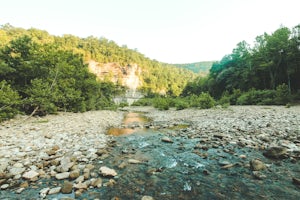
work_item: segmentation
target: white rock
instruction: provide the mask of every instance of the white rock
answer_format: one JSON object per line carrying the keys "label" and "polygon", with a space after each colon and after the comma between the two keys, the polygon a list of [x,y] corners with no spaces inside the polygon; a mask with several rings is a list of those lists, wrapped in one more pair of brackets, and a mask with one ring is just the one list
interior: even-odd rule
{"label": "white rock", "polygon": [[141,161],[133,159],[129,159],[128,162],[128,163],[133,164],[138,164],[143,163]]}
{"label": "white rock", "polygon": [[48,193],[49,195],[53,194],[57,194],[58,193],[61,191],[61,187],[54,187],[56,188],[51,188]]}
{"label": "white rock", "polygon": [[0,189],[4,190],[8,188],[9,186],[9,184],[4,184],[2,185],[1,185]]}
{"label": "white rock", "polygon": [[33,179],[39,176],[39,173],[35,171],[31,170],[32,171],[25,172],[22,177],[29,180]]}
{"label": "white rock", "polygon": [[69,178],[70,172],[62,172],[64,173],[59,173],[55,175],[56,179],[60,180]]}
{"label": "white rock", "polygon": [[117,172],[113,169],[111,169],[105,166],[104,166],[99,169],[100,173],[104,176],[113,176],[113,177],[117,175]]}
{"label": "white rock", "polygon": [[40,197],[45,198],[47,195],[50,189],[51,188],[42,188],[44,189],[40,190],[39,195],[40,193]]}

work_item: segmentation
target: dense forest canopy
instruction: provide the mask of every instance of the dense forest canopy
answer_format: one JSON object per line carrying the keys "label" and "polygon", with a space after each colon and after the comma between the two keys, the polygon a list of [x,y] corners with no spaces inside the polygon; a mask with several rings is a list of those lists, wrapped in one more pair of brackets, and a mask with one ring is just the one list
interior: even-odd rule
{"label": "dense forest canopy", "polygon": [[32,28],[27,30],[6,24],[0,27],[0,119],[10,118],[19,111],[27,113],[35,112],[41,114],[53,113],[60,110],[71,111],[82,111],[105,108],[113,106],[112,98],[125,90],[119,85],[115,85],[110,82],[99,82],[94,74],[89,73],[86,63],[91,59],[101,63],[115,62],[125,66],[133,63],[138,65],[142,70],[140,79],[142,83],[140,90],[147,94],[162,92],[171,96],[178,96],[184,88],[187,82],[196,76],[192,72],[147,58],[142,54],[135,50],[131,50],[125,46],[120,47],[116,43],[105,38],[97,38],[92,36],[85,38],[80,38],[72,35],[54,36],[49,34],[45,31]]}
{"label": "dense forest canopy", "polygon": [[[257,102],[245,101],[247,102],[240,101],[240,103],[253,104],[259,103],[266,104],[273,104],[272,99],[275,95],[274,91],[282,90],[286,89],[287,95],[295,95],[299,94],[300,86],[300,24],[291,29],[282,26],[271,34],[264,33],[263,35],[257,36],[253,48],[245,41],[240,42],[233,50],[231,54],[224,56],[219,62],[215,62],[210,70],[209,75],[204,78],[199,78],[189,83],[183,92],[184,96],[195,94],[199,94],[202,92],[208,92],[214,97],[218,99],[225,95],[242,94],[247,92],[248,96],[244,98],[249,100],[251,96],[256,95],[261,96],[264,100]],[[237,103],[233,101],[232,103]]]}

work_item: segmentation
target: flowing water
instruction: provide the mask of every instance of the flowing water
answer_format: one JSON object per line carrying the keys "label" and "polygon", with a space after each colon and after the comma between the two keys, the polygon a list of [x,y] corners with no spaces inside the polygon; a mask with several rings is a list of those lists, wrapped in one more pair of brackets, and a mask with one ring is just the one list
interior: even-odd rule
{"label": "flowing water", "polygon": [[[97,169],[103,165],[116,170],[118,174],[115,178],[103,178],[104,187],[96,189],[90,189],[75,199],[120,199],[138,200],[145,196],[152,196],[155,200],[162,199],[166,200],[181,199],[262,199],[300,199],[300,188],[292,183],[291,177],[300,175],[300,170],[299,163],[294,163],[287,159],[278,161],[266,159],[259,150],[248,148],[243,148],[232,145],[207,149],[196,149],[199,139],[193,139],[176,135],[176,132],[181,131],[186,128],[187,124],[178,125],[177,127],[161,129],[150,128],[146,129],[145,123],[152,123],[139,113],[128,113],[124,120],[122,127],[112,128],[107,133],[115,137],[108,150],[108,154],[94,163]],[[268,165],[268,169],[263,172],[262,178],[255,178],[249,168],[249,160],[256,158],[263,160]],[[30,196],[28,199],[35,199],[37,189],[26,189],[23,194]],[[47,199],[59,199],[62,195],[47,195]],[[39,188],[51,185],[51,181],[41,182]],[[168,135],[173,142],[165,142],[161,139]],[[245,155],[246,158],[241,159],[240,155]],[[74,198],[74,193],[67,195]]]}

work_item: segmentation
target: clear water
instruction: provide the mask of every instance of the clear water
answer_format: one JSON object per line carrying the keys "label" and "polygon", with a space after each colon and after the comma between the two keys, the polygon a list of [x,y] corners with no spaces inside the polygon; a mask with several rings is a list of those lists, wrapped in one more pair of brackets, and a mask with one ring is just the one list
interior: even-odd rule
{"label": "clear water", "polygon": [[[241,148],[235,145],[230,145],[225,147],[211,148],[206,151],[197,149],[198,153],[196,153],[194,148],[200,139],[188,139],[188,137],[172,137],[173,143],[165,143],[161,141],[161,138],[171,131],[169,130],[134,129],[134,133],[122,135],[115,137],[116,145],[109,149],[109,157],[103,160],[95,160],[93,164],[96,165],[95,171],[97,172],[100,166],[107,166],[116,170],[119,175],[113,179],[117,182],[112,186],[102,187],[98,189],[90,189],[75,199],[96,199],[94,198],[109,200],[113,198],[123,199],[141,199],[144,195],[151,196],[155,199],[173,200],[174,199],[228,199],[286,199],[293,200],[300,199],[300,188],[292,183],[292,177],[300,177],[300,161],[293,163],[288,159],[277,161],[265,158],[260,151],[248,148]],[[54,180],[42,180],[35,185],[39,188],[30,187],[20,194],[15,194],[14,189],[8,190],[0,190],[0,199],[38,199],[38,192],[41,188],[48,187],[53,187],[62,183]],[[248,165],[250,160],[258,158],[268,165],[268,170],[261,172],[267,177],[261,180],[254,178]],[[140,164],[128,164],[123,168],[118,167],[120,164],[128,162],[129,159],[135,159],[143,162]],[[232,167],[227,169],[222,169],[220,163],[227,163],[236,164]],[[48,195],[46,199],[58,199],[65,195]],[[240,154],[247,155],[246,159],[239,158]],[[107,183],[109,178],[103,178],[103,183]],[[69,197],[75,197],[73,192]],[[230,149],[229,153],[223,150]],[[201,154],[206,154],[206,156],[201,156]]]}

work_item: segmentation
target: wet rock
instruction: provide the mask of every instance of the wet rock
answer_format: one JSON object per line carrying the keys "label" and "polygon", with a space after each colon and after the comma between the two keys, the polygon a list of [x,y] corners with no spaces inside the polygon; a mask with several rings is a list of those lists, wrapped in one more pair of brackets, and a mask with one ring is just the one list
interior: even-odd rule
{"label": "wet rock", "polygon": [[266,169],[266,165],[261,161],[257,159],[253,159],[255,160],[252,160],[248,163],[250,163],[250,169],[253,171],[258,171]]}
{"label": "wet rock", "polygon": [[84,174],[83,175],[85,180],[89,179],[90,175],[90,169],[86,168],[85,168],[83,172]]}
{"label": "wet rock", "polygon": [[222,139],[226,136],[223,134],[215,134],[212,136],[219,139]]}
{"label": "wet rock", "polygon": [[9,184],[5,184],[1,185],[0,189],[3,190],[7,189],[8,187],[9,189]]}
{"label": "wet rock", "polygon": [[210,175],[210,172],[208,170],[204,169],[203,172],[204,175]]}
{"label": "wet rock", "polygon": [[59,173],[55,175],[56,179],[61,180],[69,178],[70,174],[70,172],[62,172],[64,173]]}
{"label": "wet rock", "polygon": [[23,181],[20,185],[21,188],[25,188],[29,187],[29,184],[26,180],[24,183]]}
{"label": "wet rock", "polygon": [[30,171],[26,172],[25,172],[22,177],[28,180],[29,180],[33,181],[35,179],[36,181],[39,175],[39,173],[33,170]]}
{"label": "wet rock", "polygon": [[68,181],[64,181],[63,185],[61,189],[61,193],[66,194],[72,193],[73,185],[73,183]]}
{"label": "wet rock", "polygon": [[84,176],[82,175],[83,176],[79,176],[75,181],[75,183],[83,182],[84,180]]}
{"label": "wet rock", "polygon": [[56,188],[51,188],[48,193],[49,195],[53,194],[57,194],[58,193],[61,191],[61,187],[54,187]]}
{"label": "wet rock", "polygon": [[133,164],[139,164],[143,162],[138,160],[133,159],[129,159],[128,162],[128,163]]}
{"label": "wet rock", "polygon": [[41,198],[45,198],[47,195],[50,189],[51,188],[46,187],[48,188],[42,188],[44,189],[40,190],[39,194]]}
{"label": "wet rock", "polygon": [[141,200],[154,200],[154,198],[150,196],[143,196]]}
{"label": "wet rock", "polygon": [[111,187],[115,185],[117,182],[115,180],[111,179],[106,183],[102,185],[106,187]]}
{"label": "wet rock", "polygon": [[91,186],[99,188],[102,186],[102,182],[103,182],[101,178],[99,178],[91,180]]}
{"label": "wet rock", "polygon": [[101,175],[106,176],[112,176],[113,177],[117,175],[117,172],[113,169],[111,169],[105,166],[102,167],[101,166],[99,170]]}
{"label": "wet rock", "polygon": [[255,178],[261,180],[266,178],[266,175],[262,174],[261,171],[253,171],[252,174]]}
{"label": "wet rock", "polygon": [[293,184],[294,184],[298,186],[300,186],[300,178],[296,178],[294,177],[292,178]]}
{"label": "wet rock", "polygon": [[220,168],[222,169],[228,169],[233,167],[237,165],[235,164],[227,164],[229,165],[225,165]]}
{"label": "wet rock", "polygon": [[173,139],[172,141],[169,137],[165,136],[161,138],[161,141],[168,143],[173,143]]}
{"label": "wet rock", "polygon": [[122,169],[126,167],[127,165],[127,163],[126,162],[122,162],[118,167],[120,169]]}
{"label": "wet rock", "polygon": [[278,146],[274,146],[269,148],[264,152],[263,153],[264,156],[270,158],[276,159],[280,159],[285,158],[287,153],[287,149],[284,147]]}
{"label": "wet rock", "polygon": [[69,177],[71,179],[75,179],[79,177],[80,175],[80,170],[78,169],[79,170],[74,170],[70,172]]}
{"label": "wet rock", "polygon": [[20,194],[26,189],[24,188],[20,188],[16,190],[16,194]]}
{"label": "wet rock", "polygon": [[238,158],[245,159],[247,158],[247,156],[243,154],[238,156],[240,157]]}
{"label": "wet rock", "polygon": [[74,185],[75,190],[76,189],[80,189],[85,190],[88,188],[89,184],[86,183],[88,182],[82,182],[84,183],[81,182]]}

